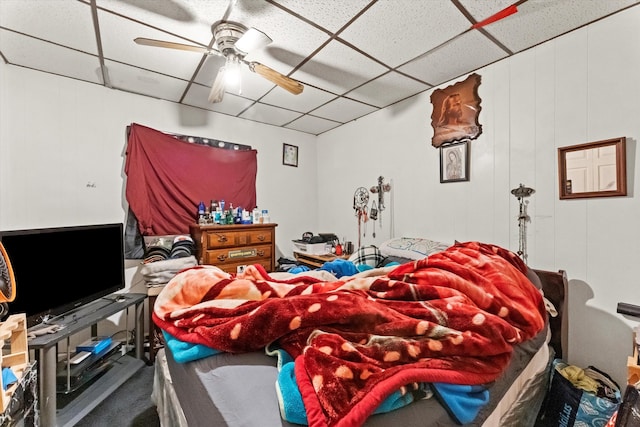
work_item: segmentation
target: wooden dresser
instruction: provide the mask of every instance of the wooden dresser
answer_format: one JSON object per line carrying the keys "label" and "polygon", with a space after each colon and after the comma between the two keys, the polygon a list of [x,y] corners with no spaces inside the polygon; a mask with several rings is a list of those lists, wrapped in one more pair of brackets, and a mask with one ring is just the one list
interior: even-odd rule
{"label": "wooden dresser", "polygon": [[195,243],[196,249],[196,254],[199,264],[214,265],[229,273],[236,273],[239,266],[254,264],[260,264],[269,272],[275,271],[275,228],[278,224],[269,223],[265,224],[210,225],[190,224],[190,233]]}

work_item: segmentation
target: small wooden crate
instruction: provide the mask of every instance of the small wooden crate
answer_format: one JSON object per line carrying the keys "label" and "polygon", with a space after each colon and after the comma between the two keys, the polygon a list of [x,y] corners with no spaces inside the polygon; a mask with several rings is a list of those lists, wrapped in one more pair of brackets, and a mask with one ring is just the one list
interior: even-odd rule
{"label": "small wooden crate", "polygon": [[18,381],[4,390],[1,374],[0,377],[0,394],[1,412],[5,411],[18,384],[23,374],[29,363],[29,357],[27,337],[27,332],[26,315],[24,313],[9,316],[6,321],[0,323],[0,346],[2,349],[0,356],[0,364],[2,368],[11,368]]}

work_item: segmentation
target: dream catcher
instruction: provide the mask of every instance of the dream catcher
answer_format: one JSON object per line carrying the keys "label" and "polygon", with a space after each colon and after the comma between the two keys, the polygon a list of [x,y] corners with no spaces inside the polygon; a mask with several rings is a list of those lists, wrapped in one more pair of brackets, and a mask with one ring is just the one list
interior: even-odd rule
{"label": "dream catcher", "polygon": [[[362,246],[361,245],[362,226],[364,223],[365,227],[368,220],[368,213],[369,191],[363,187],[358,187],[354,193],[353,206],[358,223],[358,247]],[[366,234],[366,227],[363,232]]]}
{"label": "dream catcher", "polygon": [[525,263],[527,262],[526,243],[527,236],[526,229],[526,223],[531,220],[527,213],[527,206],[528,202],[524,202],[524,198],[531,196],[535,191],[534,189],[526,187],[521,183],[518,188],[511,190],[511,193],[518,199],[519,205],[519,214],[518,218],[519,234],[519,248],[517,254],[522,258]]}
{"label": "dream catcher", "polygon": [[2,243],[0,243],[0,319],[4,319],[9,311],[7,303],[13,301],[15,298],[16,290],[14,273],[8,256]]}

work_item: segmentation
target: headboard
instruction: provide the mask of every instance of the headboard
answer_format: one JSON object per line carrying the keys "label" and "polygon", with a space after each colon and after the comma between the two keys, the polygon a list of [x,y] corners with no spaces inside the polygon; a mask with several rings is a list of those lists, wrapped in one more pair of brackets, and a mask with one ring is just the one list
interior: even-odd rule
{"label": "headboard", "polygon": [[552,336],[550,343],[556,354],[555,358],[566,358],[566,353],[568,336],[567,311],[567,297],[568,281],[566,273],[563,269],[556,272],[534,269],[532,269],[540,279],[545,297],[554,305],[558,314],[556,317],[550,317],[550,327]]}

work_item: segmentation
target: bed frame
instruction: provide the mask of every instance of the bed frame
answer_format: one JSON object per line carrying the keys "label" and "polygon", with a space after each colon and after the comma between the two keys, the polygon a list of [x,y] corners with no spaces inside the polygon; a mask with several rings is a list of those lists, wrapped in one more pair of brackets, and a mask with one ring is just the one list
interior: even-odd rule
{"label": "bed frame", "polygon": [[550,327],[552,335],[550,345],[554,349],[556,358],[566,358],[566,353],[568,337],[567,310],[567,299],[568,281],[566,271],[560,270],[557,272],[535,269],[533,270],[540,280],[545,297],[553,304],[557,313],[556,317],[550,317]]}

